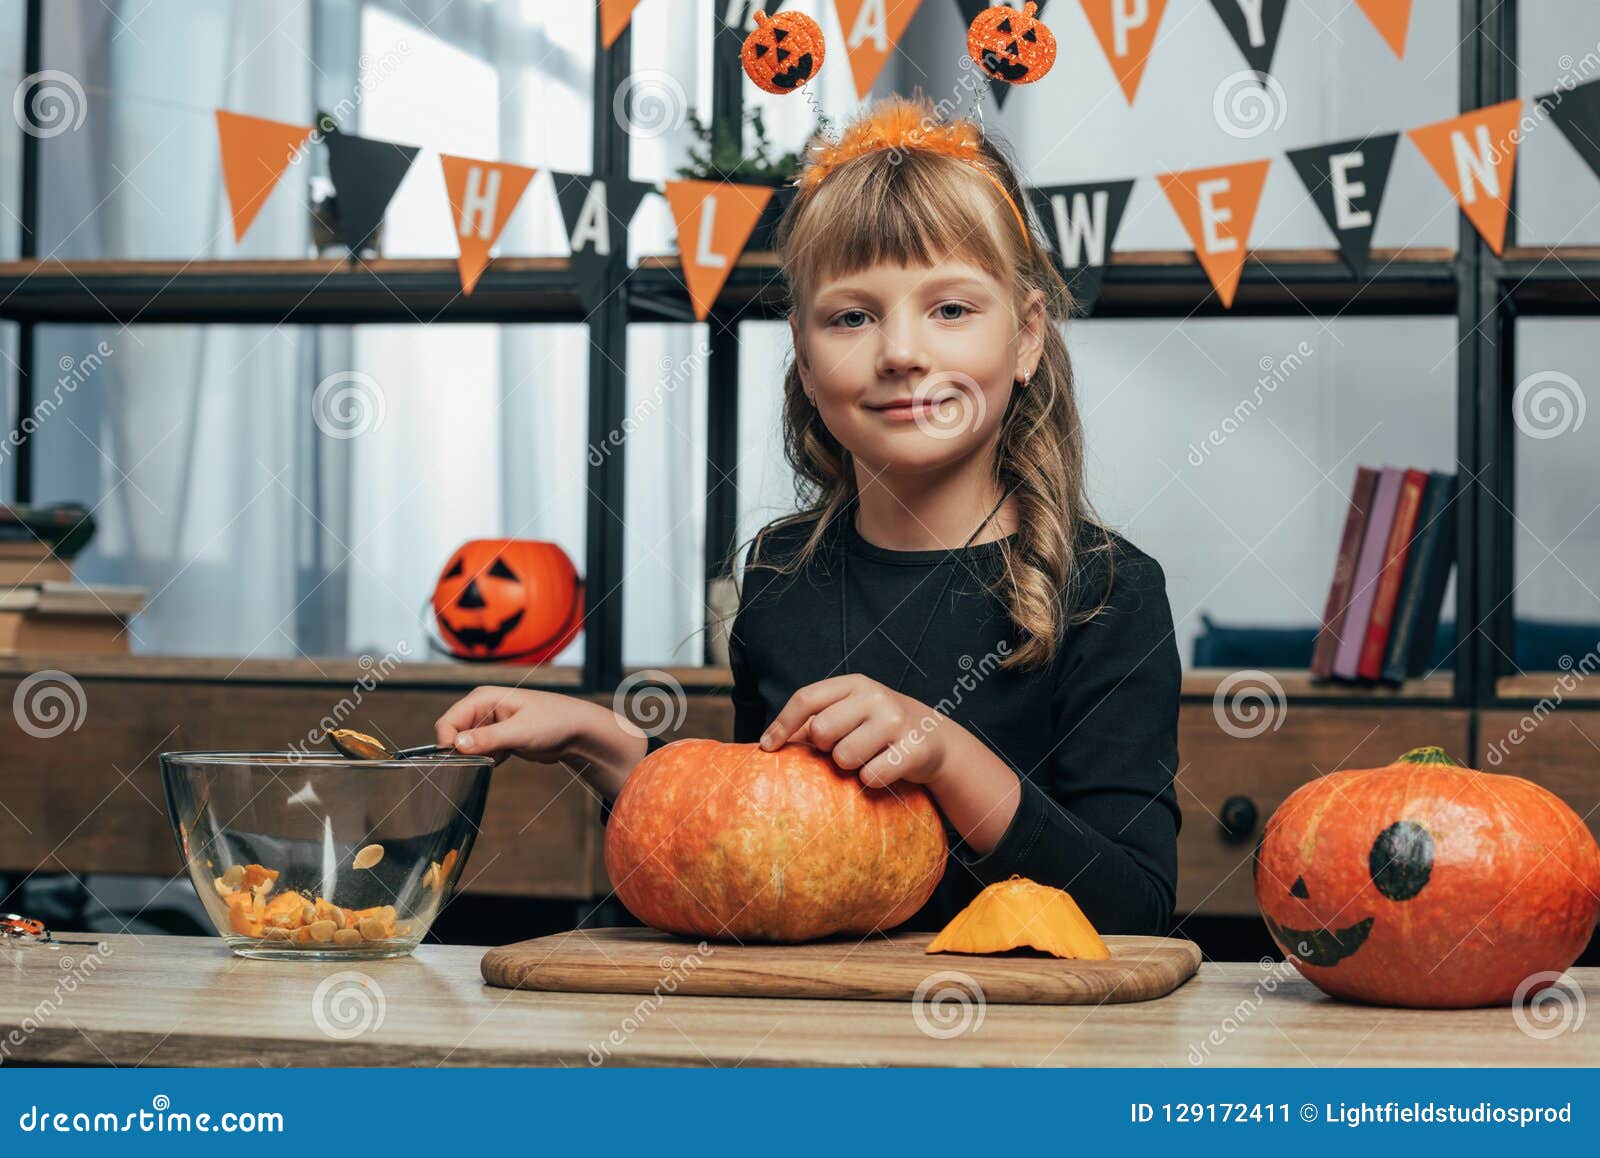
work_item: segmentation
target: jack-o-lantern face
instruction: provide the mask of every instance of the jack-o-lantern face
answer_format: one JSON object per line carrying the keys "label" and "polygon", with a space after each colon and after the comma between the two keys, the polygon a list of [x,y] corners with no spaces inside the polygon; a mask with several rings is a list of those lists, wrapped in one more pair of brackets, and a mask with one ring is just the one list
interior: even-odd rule
{"label": "jack-o-lantern face", "polygon": [[1014,84],[1031,83],[1045,75],[1054,64],[1057,52],[1056,40],[1048,27],[1036,17],[1038,5],[1030,0],[1021,11],[1005,6],[991,7],[980,12],[970,24],[968,32],[968,53],[990,78]]}
{"label": "jack-o-lantern face", "polygon": [[556,543],[502,539],[469,541],[454,554],[441,573],[432,599],[435,619],[451,651],[462,658],[540,663],[560,653],[576,636],[583,618],[583,589],[571,561]]}
{"label": "jack-o-lantern face", "polygon": [[802,12],[790,10],[771,16],[759,9],[755,13],[756,26],[743,43],[741,58],[745,72],[763,90],[779,95],[793,91],[808,82],[822,66],[825,54],[823,34],[817,22]]}
{"label": "jack-o-lantern face", "polygon": [[1293,792],[1269,819],[1256,852],[1254,891],[1265,923],[1276,944],[1306,977],[1332,996],[1376,1004],[1445,1008],[1503,1004],[1534,991],[1539,975],[1557,976],[1582,952],[1600,914],[1600,848],[1579,817],[1558,797],[1525,779],[1465,769],[1436,748],[1421,748],[1382,768],[1341,771],[1319,777]]}
{"label": "jack-o-lantern face", "polygon": [[[1433,869],[1434,841],[1426,826],[1410,821],[1397,821],[1381,831],[1373,842],[1366,862],[1372,886],[1382,897],[1395,902],[1405,902],[1417,897],[1428,882]],[[1331,967],[1360,950],[1366,944],[1377,918],[1371,914],[1338,927],[1301,929],[1283,926],[1270,916],[1264,917],[1275,940],[1298,960],[1312,966]],[[1304,875],[1297,875],[1288,889],[1288,896],[1304,901],[1312,900]],[[1259,858],[1256,865],[1259,888]]]}

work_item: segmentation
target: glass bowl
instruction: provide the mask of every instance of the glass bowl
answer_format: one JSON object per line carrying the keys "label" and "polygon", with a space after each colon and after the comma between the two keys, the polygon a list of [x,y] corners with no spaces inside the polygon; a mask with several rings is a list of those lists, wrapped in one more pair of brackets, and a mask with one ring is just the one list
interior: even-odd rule
{"label": "glass bowl", "polygon": [[288,752],[167,752],[159,756],[169,817],[192,882],[220,935],[238,955],[255,958],[378,958],[408,955],[423,938],[463,872],[483,814],[493,766],[489,757],[448,755],[381,761]]}

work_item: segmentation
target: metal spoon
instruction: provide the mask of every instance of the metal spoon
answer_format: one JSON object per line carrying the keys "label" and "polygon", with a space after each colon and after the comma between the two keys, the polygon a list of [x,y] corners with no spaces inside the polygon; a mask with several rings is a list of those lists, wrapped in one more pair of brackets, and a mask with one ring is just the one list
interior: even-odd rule
{"label": "metal spoon", "polygon": [[334,728],[327,733],[332,746],[347,758],[359,760],[391,760],[425,756],[443,755],[454,751],[453,747],[434,745],[424,745],[402,749],[392,749],[384,742],[368,734],[349,728]]}

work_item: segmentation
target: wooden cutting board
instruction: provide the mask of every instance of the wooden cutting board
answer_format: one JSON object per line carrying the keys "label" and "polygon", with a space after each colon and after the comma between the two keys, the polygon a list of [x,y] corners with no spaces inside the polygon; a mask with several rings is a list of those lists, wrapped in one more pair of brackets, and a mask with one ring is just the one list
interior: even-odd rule
{"label": "wooden cutting board", "polygon": [[481,971],[488,984],[512,989],[606,993],[884,1000],[936,998],[942,988],[980,986],[985,1001],[1006,1004],[1087,1004],[1136,1002],[1166,996],[1195,973],[1202,958],[1198,947],[1188,940],[1145,936],[1106,936],[1110,960],[1067,960],[1026,951],[1026,955],[926,954],[931,932],[898,933],[789,945],[696,942],[645,928],[606,928],[560,933],[493,949],[482,958]]}

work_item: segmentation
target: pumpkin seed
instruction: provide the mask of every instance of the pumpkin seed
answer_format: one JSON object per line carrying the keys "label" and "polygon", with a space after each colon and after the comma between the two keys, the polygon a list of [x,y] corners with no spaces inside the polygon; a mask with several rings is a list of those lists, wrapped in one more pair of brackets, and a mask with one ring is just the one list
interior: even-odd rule
{"label": "pumpkin seed", "polygon": [[334,923],[330,920],[319,920],[310,923],[307,927],[310,936],[315,942],[324,943],[331,941],[336,931]]}
{"label": "pumpkin seed", "polygon": [[301,923],[308,926],[318,920],[316,908],[314,904],[307,904],[302,908]]}
{"label": "pumpkin seed", "polygon": [[353,863],[353,867],[360,870],[370,869],[378,864],[383,858],[385,850],[381,844],[374,843],[364,847],[356,854]]}
{"label": "pumpkin seed", "polygon": [[374,917],[365,917],[359,921],[357,927],[362,937],[368,940],[376,941],[386,939],[388,924]]}
{"label": "pumpkin seed", "polygon": [[276,926],[268,926],[262,931],[266,940],[279,941],[289,940],[294,937],[294,932],[290,929]]}
{"label": "pumpkin seed", "polygon": [[329,919],[334,923],[336,930],[341,931],[345,930],[348,924],[348,920],[344,910],[336,906],[330,909]]}
{"label": "pumpkin seed", "polygon": [[348,947],[360,944],[363,939],[359,931],[351,928],[343,928],[335,931],[333,935],[333,942],[342,947]]}
{"label": "pumpkin seed", "polygon": [[243,881],[245,873],[243,865],[234,864],[226,870],[221,879],[232,890],[237,890]]}
{"label": "pumpkin seed", "polygon": [[213,880],[214,887],[219,896],[225,898],[233,894],[236,890],[228,886],[223,877],[215,877]]}

